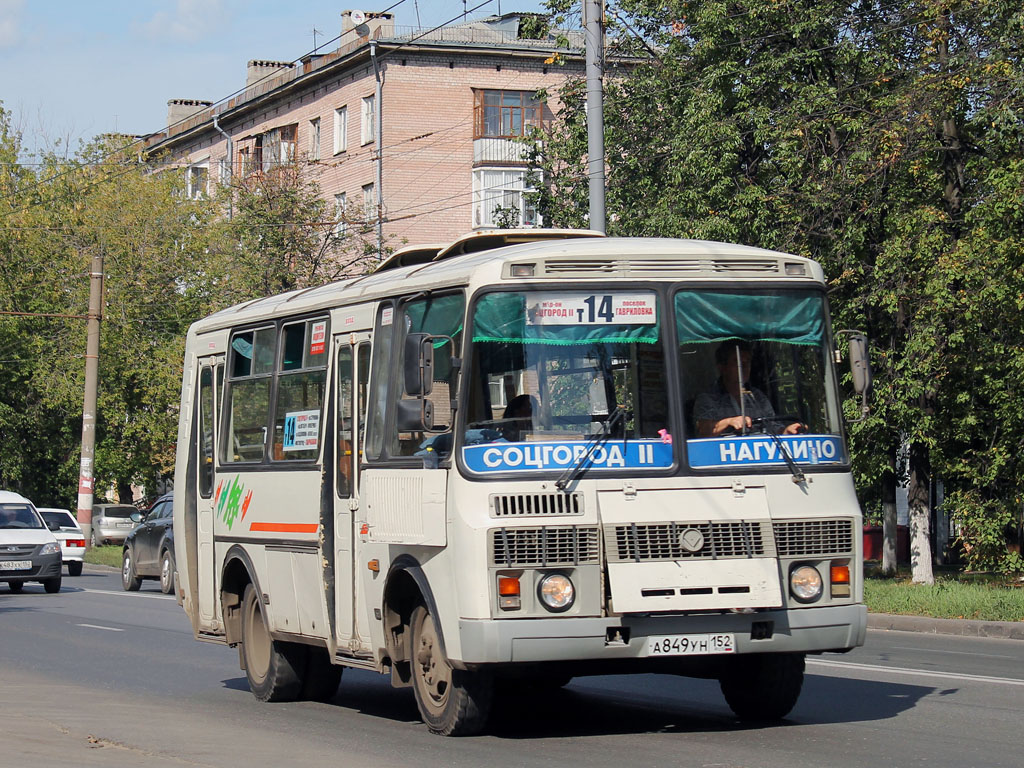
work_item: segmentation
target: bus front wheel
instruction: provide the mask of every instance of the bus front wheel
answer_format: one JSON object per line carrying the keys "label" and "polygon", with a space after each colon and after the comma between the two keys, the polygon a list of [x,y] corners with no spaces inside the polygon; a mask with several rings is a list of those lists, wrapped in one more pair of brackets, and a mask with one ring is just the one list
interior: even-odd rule
{"label": "bus front wheel", "polygon": [[480,732],[486,724],[493,696],[493,681],[487,673],[453,669],[446,658],[435,621],[425,606],[419,604],[411,615],[411,662],[414,692],[419,711],[429,730],[440,735],[472,735]]}
{"label": "bus front wheel", "polygon": [[729,706],[740,720],[750,722],[764,722],[780,720],[790,712],[796,703],[802,688],[805,664],[804,653],[779,653],[775,654],[754,654],[736,657],[730,671],[720,678],[720,687]]}
{"label": "bus front wheel", "polygon": [[259,594],[252,584],[247,584],[242,603],[242,653],[246,674],[251,691],[258,700],[267,702],[280,701],[293,701],[300,697],[303,686],[302,672],[305,659],[304,648],[288,643],[274,640],[269,631]]}

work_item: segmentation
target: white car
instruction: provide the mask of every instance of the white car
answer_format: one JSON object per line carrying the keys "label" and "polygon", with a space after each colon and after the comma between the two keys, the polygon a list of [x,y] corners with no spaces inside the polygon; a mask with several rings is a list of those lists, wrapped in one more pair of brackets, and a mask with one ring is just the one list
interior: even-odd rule
{"label": "white car", "polygon": [[58,593],[61,587],[62,565],[60,544],[45,524],[31,501],[17,493],[0,490],[0,582],[6,582],[11,592],[20,592],[27,581],[40,582],[48,593]]}
{"label": "white car", "polygon": [[85,535],[75,518],[69,510],[57,508],[42,508],[38,509],[46,524],[60,544],[62,553],[62,564],[66,565],[70,576],[78,576],[82,574],[86,542]]}

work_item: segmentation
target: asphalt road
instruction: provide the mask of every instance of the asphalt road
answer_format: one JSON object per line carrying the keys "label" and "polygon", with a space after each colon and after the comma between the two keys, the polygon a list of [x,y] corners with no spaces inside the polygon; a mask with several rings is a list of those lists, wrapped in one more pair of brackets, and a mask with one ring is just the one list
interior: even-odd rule
{"label": "asphalt road", "polygon": [[870,630],[866,646],[849,654],[810,657],[802,699],[786,722],[776,727],[742,727],[732,716],[714,682],[658,675],[582,678],[543,700],[509,699],[499,706],[487,736],[449,740],[429,734],[419,719],[410,689],[393,690],[385,677],[347,669],[333,703],[260,704],[251,695],[232,649],[193,641],[185,613],[151,581],[139,593],[123,593],[117,573],[89,574],[64,580],[63,592],[49,596],[36,584],[15,595],[0,587],[0,765],[153,766],[417,766],[587,766],[591,768],[638,766],[820,767],[853,766],[1024,766],[1024,641]]}

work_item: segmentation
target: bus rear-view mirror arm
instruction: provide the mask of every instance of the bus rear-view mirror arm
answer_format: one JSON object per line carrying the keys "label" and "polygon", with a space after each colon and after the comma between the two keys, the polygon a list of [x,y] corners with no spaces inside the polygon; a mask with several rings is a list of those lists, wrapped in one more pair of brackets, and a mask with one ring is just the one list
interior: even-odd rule
{"label": "bus rear-view mirror arm", "polygon": [[842,330],[838,333],[848,336],[849,361],[854,391],[861,396],[861,418],[865,418],[869,411],[867,399],[872,383],[872,373],[869,356],[868,339],[864,333],[856,330]]}

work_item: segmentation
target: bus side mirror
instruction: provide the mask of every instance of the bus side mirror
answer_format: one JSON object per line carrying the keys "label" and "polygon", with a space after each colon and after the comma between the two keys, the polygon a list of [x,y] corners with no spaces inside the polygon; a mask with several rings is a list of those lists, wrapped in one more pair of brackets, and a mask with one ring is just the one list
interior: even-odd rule
{"label": "bus side mirror", "polygon": [[404,379],[404,388],[407,395],[415,397],[429,395],[432,389],[434,361],[434,352],[432,338],[429,334],[419,333],[409,333],[405,340],[403,369]]}
{"label": "bus side mirror", "polygon": [[396,414],[397,428],[399,432],[421,432],[433,430],[433,402],[427,399],[421,398],[413,400],[398,400]]}
{"label": "bus side mirror", "polygon": [[854,389],[860,395],[866,395],[871,386],[872,376],[868,351],[867,337],[863,334],[858,332],[849,332],[849,359]]}

